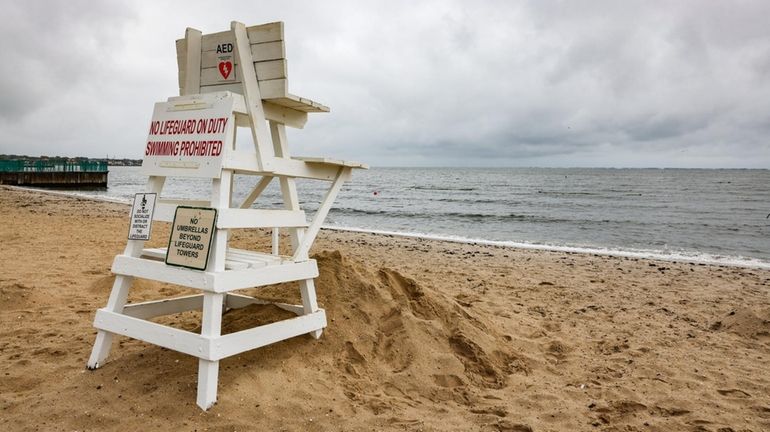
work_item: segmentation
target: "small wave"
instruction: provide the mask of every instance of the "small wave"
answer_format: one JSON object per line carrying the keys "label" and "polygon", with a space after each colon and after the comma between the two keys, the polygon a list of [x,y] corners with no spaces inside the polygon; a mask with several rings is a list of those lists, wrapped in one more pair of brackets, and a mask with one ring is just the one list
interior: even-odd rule
{"label": "small wave", "polygon": [[447,198],[428,198],[427,200],[431,201],[449,203],[460,203],[473,205],[476,204],[487,204],[510,205],[517,205],[521,202],[510,202],[497,199],[469,199]]}
{"label": "small wave", "polygon": [[131,204],[132,200],[129,198],[120,198],[107,196],[90,194],[74,191],[61,191],[30,187],[16,186],[9,186],[11,187],[20,190],[32,191],[55,195],[74,197],[85,199],[123,204]]}
{"label": "small wave", "polygon": [[415,232],[405,232],[378,230],[336,226],[324,226],[323,229],[377,234],[411,238],[415,238],[471,244],[487,245],[520,249],[551,251],[555,252],[574,253],[657,260],[675,262],[698,263],[710,265],[763,269],[770,270],[770,261],[749,257],[721,255],[691,251],[672,251],[633,249],[625,249],[601,247],[579,247],[563,245],[540,244],[514,241],[500,241],[477,239],[448,235],[439,235]]}
{"label": "small wave", "polygon": [[537,193],[549,196],[596,196],[601,194],[593,192],[566,192],[552,191],[538,190]]}
{"label": "small wave", "polygon": [[443,219],[466,220],[484,222],[497,222],[520,221],[543,223],[571,223],[576,221],[565,219],[553,218],[545,216],[516,214],[515,213],[505,214],[493,214],[458,212],[449,212],[431,213],[404,211],[370,210],[346,207],[338,207],[331,210],[331,214],[366,215],[386,215],[390,217],[396,217],[412,219],[429,219],[433,221]]}
{"label": "small wave", "polygon": [[413,186],[408,188],[412,190],[418,190],[441,191],[472,191],[479,190],[476,188],[461,187],[455,188],[448,187],[426,186]]}
{"label": "small wave", "polygon": [[344,207],[338,207],[330,209],[332,214],[341,214],[339,213],[353,215],[357,214],[362,215],[377,215],[388,214],[389,212],[382,210],[370,210],[354,208]]}

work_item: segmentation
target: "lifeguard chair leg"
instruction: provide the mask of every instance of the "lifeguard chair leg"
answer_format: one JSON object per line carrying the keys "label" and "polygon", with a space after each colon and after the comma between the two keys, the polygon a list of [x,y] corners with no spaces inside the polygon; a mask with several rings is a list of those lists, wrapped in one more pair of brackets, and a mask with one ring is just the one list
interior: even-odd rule
{"label": "lifeguard chair leg", "polygon": [[[219,361],[212,361],[200,359],[198,370],[197,399],[197,404],[201,409],[206,410],[213,406],[217,399],[218,374],[219,368]],[[215,338],[220,336],[221,332],[221,328],[223,304],[225,294],[204,292],[202,319],[201,335],[205,337],[210,337]]]}
{"label": "lifeguard chair leg", "polygon": [[[133,282],[133,278],[128,276],[120,275],[116,275],[115,281],[107,304],[105,309],[116,313],[122,313],[128,298],[129,290]],[[98,330],[96,340],[92,349],[91,355],[87,364],[88,369],[95,369],[103,365],[110,352],[114,334],[102,330]],[[137,257],[141,255],[145,242],[140,240],[129,240],[123,254],[129,256]],[[165,177],[157,176],[150,176],[145,189],[151,193],[160,194],[162,188],[165,182]]]}
{"label": "lifeguard chair leg", "polygon": [[[112,312],[121,313],[127,301],[129,290],[134,278],[127,276],[117,275],[107,304],[106,309]],[[98,330],[97,335],[87,366],[88,369],[96,369],[104,364],[110,352],[114,334],[103,330]]]}
{"label": "lifeguard chair leg", "polygon": [[[315,313],[318,309],[314,283],[314,279],[299,280],[300,291],[303,305],[303,314]],[[281,178],[280,182],[285,208],[289,210],[299,210],[299,202],[295,183],[293,178]],[[304,232],[304,228],[289,228],[289,232],[292,246],[292,252],[296,250],[302,242]],[[309,333],[315,339],[321,338],[322,330],[316,330]],[[306,253],[301,259],[308,259]]]}
{"label": "lifeguard chair leg", "polygon": [[[318,309],[317,301],[314,283],[314,279],[300,280],[299,282],[303,307],[303,311],[305,315],[316,312]],[[324,331],[321,329],[307,333],[315,339],[319,339]]]}

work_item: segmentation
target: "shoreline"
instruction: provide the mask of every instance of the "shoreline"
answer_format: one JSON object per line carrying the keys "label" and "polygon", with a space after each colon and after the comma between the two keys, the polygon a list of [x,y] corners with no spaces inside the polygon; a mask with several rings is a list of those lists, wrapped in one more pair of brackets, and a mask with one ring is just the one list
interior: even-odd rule
{"label": "shoreline", "polygon": [[[763,270],[770,270],[770,262],[758,258],[738,256],[725,256],[704,252],[688,252],[683,251],[666,253],[654,250],[645,250],[623,249],[604,247],[583,247],[529,243],[525,242],[478,239],[468,238],[457,236],[370,229],[351,227],[323,225],[321,229],[343,232],[349,232],[429,240],[474,245],[481,245],[523,250],[529,250],[606,256],[611,257],[631,258],[676,263],[687,263],[702,264],[720,267],[730,267]],[[14,186],[5,186],[9,188],[26,191],[66,196],[118,204],[130,205],[132,201],[102,196],[97,196],[79,193],[37,188]]]}

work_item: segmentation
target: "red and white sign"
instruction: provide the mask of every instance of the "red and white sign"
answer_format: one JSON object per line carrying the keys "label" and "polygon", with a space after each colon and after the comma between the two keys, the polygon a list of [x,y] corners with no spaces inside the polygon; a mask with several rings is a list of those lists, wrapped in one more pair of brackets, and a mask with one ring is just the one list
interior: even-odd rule
{"label": "red and white sign", "polygon": [[234,69],[234,47],[233,43],[222,43],[217,45],[216,52],[218,63],[219,81],[235,81],[236,77]]}
{"label": "red and white sign", "polygon": [[221,174],[222,158],[226,148],[231,148],[234,134],[233,97],[230,92],[221,92],[198,95],[169,98],[167,102],[156,103],[149,129],[149,133],[145,146],[142,173],[148,175],[219,178]]}

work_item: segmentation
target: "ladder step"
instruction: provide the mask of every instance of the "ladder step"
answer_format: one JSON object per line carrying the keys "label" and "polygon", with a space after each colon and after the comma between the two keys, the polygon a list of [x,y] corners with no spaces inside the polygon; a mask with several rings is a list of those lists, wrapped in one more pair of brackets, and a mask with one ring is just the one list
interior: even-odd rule
{"label": "ladder step", "polygon": [[[123,255],[116,255],[111,271],[116,274],[154,280],[214,292],[227,292],[232,290],[256,287],[286,282],[311,279],[318,276],[317,264],[315,260],[310,260],[295,262],[285,257],[278,257],[270,255],[251,253],[258,255],[250,259],[245,256],[238,257],[242,262],[233,261],[233,267],[220,272],[209,272],[166,265],[163,261],[153,257],[165,257],[165,249],[149,249],[147,254],[140,258]],[[244,255],[245,250],[239,252]]]}

